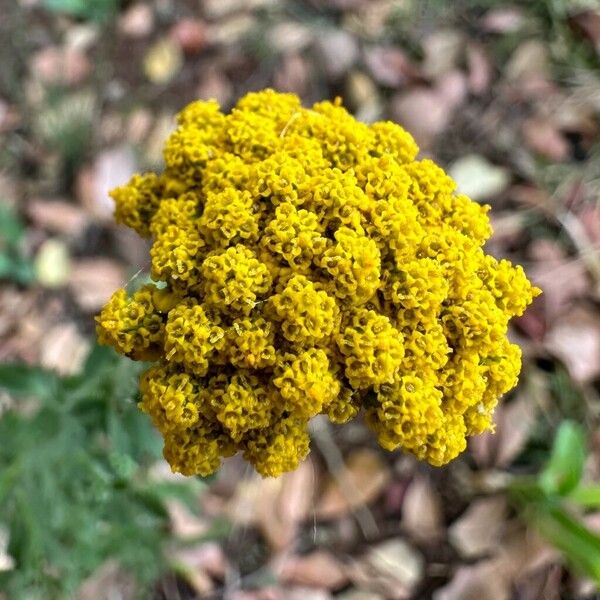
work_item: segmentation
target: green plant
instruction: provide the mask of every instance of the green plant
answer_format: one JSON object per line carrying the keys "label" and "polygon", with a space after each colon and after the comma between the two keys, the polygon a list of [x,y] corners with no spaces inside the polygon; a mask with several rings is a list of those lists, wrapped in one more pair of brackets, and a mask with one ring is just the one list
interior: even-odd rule
{"label": "green plant", "polygon": [[563,553],[568,562],[578,571],[590,577],[600,586],[600,536],[588,528],[580,517],[585,510],[600,508],[600,485],[584,485],[582,481],[586,452],[583,429],[572,421],[565,421],[561,425],[556,436],[549,461],[537,477],[516,477],[510,487],[511,496],[522,511],[524,517],[530,523],[552,544]]}
{"label": "green plant", "polygon": [[24,254],[22,250],[22,242],[25,230],[22,223],[13,210],[6,205],[0,204],[0,279],[9,279],[23,285],[30,284],[33,280],[35,275],[32,263]]}
{"label": "green plant", "polygon": [[106,348],[95,347],[91,352],[81,374],[62,378],[44,369],[17,364],[0,366],[0,388],[8,390],[13,398],[21,398],[0,415],[0,526],[9,533],[8,553],[14,561],[14,569],[0,574],[0,587],[11,598],[70,598],[81,582],[110,557],[136,577],[140,591],[159,577],[165,564],[162,548],[169,534],[165,499],[176,497],[190,504],[196,498],[200,480],[191,479],[184,483],[153,482],[149,477],[149,468],[160,455],[160,439],[136,406],[135,397],[139,368]]}
{"label": "green plant", "polygon": [[57,12],[66,13],[87,20],[98,21],[105,22],[116,16],[120,4],[120,0],[44,0],[44,6],[48,9]]}

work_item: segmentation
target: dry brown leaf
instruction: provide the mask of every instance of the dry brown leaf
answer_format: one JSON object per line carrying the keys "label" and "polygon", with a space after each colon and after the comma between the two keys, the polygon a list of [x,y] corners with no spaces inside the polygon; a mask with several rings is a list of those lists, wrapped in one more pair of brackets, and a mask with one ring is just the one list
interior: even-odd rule
{"label": "dry brown leaf", "polygon": [[400,93],[392,99],[390,107],[392,117],[410,132],[421,147],[426,148],[430,147],[436,137],[447,127],[454,107],[448,101],[436,91],[428,88],[416,87],[408,91]]}
{"label": "dry brown leaf", "polygon": [[274,75],[275,88],[282,91],[295,93],[304,96],[307,88],[310,76],[310,67],[307,61],[299,54],[286,54],[283,58]]}
{"label": "dry brown leaf", "polygon": [[217,23],[210,25],[207,29],[207,40],[210,44],[221,45],[232,47],[239,43],[253,31],[257,25],[256,18],[250,14],[237,14]]}
{"label": "dry brown leaf", "polygon": [[88,217],[80,207],[65,201],[57,200],[31,199],[27,205],[27,214],[36,225],[50,232],[64,234],[72,237],[76,237],[82,234],[88,222]]}
{"label": "dry brown leaf", "polygon": [[331,519],[345,515],[356,508],[368,504],[377,498],[384,490],[390,479],[390,471],[388,465],[382,461],[379,453],[368,449],[363,449],[352,452],[349,456],[344,470],[335,477],[331,474],[316,507],[316,517],[322,519]]}
{"label": "dry brown leaf", "polygon": [[74,48],[62,48],[54,46],[48,46],[33,56],[32,61],[32,75],[45,84],[54,85],[63,85],[74,86],[80,84],[89,75],[91,68],[91,64],[86,56],[81,50]]}
{"label": "dry brown leaf", "polygon": [[600,10],[589,10],[570,16],[569,21],[572,27],[590,41],[595,48],[596,52],[600,54]]}
{"label": "dry brown leaf", "polygon": [[506,66],[505,71],[506,76],[509,80],[518,81],[534,78],[534,79],[545,78],[549,75],[550,68],[549,63],[548,47],[546,43],[536,39],[532,39],[522,43],[512,54]]}
{"label": "dry brown leaf", "polygon": [[268,33],[268,39],[269,43],[274,50],[279,53],[297,53],[303,50],[313,41],[314,35],[313,31],[308,27],[296,21],[284,21],[275,25]]}
{"label": "dry brown leaf", "polygon": [[227,568],[227,562],[221,545],[215,542],[206,542],[197,545],[179,548],[175,551],[175,558],[184,565],[191,571],[201,571],[208,575],[220,579],[224,579]]}
{"label": "dry brown leaf", "polygon": [[72,375],[79,372],[84,362],[89,350],[89,341],[79,333],[77,328],[74,323],[60,323],[49,329],[41,340],[40,351],[40,363],[43,367],[55,370],[62,375]]}
{"label": "dry brown leaf", "polygon": [[422,43],[424,54],[424,59],[421,66],[423,74],[430,79],[436,79],[445,74],[455,69],[463,52],[465,44],[464,36],[460,31],[453,29],[438,29],[426,37]]}
{"label": "dry brown leaf", "polygon": [[565,364],[572,378],[576,381],[582,383],[590,382],[600,374],[600,318],[597,311],[593,307],[579,306],[554,324],[546,336],[545,343],[547,350],[560,358]]}
{"label": "dry brown leaf", "polygon": [[494,561],[486,561],[472,566],[460,567],[448,584],[436,591],[433,595],[433,600],[509,600],[511,596],[509,583],[497,570]]}
{"label": "dry brown leaf", "polygon": [[303,462],[295,471],[287,473],[278,478],[265,478],[253,477],[242,481],[237,485],[233,496],[226,504],[225,513],[231,521],[239,525],[255,525],[259,527],[271,547],[277,551],[289,546],[296,536],[298,524],[307,517],[313,502],[315,480],[312,463],[310,459]]}
{"label": "dry brown leaf", "polygon": [[348,71],[359,58],[359,52],[358,43],[354,36],[347,32],[341,29],[331,29],[322,33],[317,39],[315,43],[315,49],[317,53],[319,62],[327,75],[333,79],[338,79]]}
{"label": "dry brown leaf", "polygon": [[178,21],[170,30],[169,34],[172,39],[177,43],[184,53],[191,55],[197,54],[205,48],[207,44],[207,27],[205,23],[199,19],[185,18]]}
{"label": "dry brown leaf", "polygon": [[88,313],[93,313],[101,308],[116,289],[123,286],[126,280],[124,269],[113,260],[106,258],[91,258],[78,260],[72,266],[69,278],[69,287],[81,309]]}
{"label": "dry brown leaf", "polygon": [[118,597],[121,600],[133,600],[138,597],[139,592],[136,588],[136,583],[134,578],[126,572],[114,561],[108,561],[103,565],[93,574],[89,578],[84,581],[76,595],[76,600],[113,600]]}
{"label": "dry brown leaf", "polygon": [[294,587],[282,590],[282,600],[333,600],[332,594],[324,590],[306,587]]}
{"label": "dry brown leaf", "polygon": [[336,600],[387,600],[384,596],[376,592],[366,590],[358,589],[352,589],[336,595]]}
{"label": "dry brown leaf", "polygon": [[467,45],[466,54],[468,73],[468,87],[470,92],[475,95],[481,95],[488,91],[491,82],[492,74],[492,67],[490,59],[485,49],[482,45],[471,42]]}
{"label": "dry brown leaf", "polygon": [[409,535],[418,542],[435,543],[442,533],[443,517],[441,499],[427,475],[417,474],[406,491],[402,505],[402,525]]}
{"label": "dry brown leaf", "polygon": [[178,539],[187,540],[197,538],[207,533],[210,529],[210,525],[207,520],[199,517],[191,512],[182,502],[176,500],[172,500],[167,503],[167,508],[173,533]]}
{"label": "dry brown leaf", "polygon": [[522,133],[525,144],[533,151],[555,162],[561,162],[567,160],[570,155],[570,146],[567,140],[551,121],[547,119],[534,117],[525,121],[522,126]]}
{"label": "dry brown leaf", "polygon": [[534,530],[523,527],[519,521],[511,524],[510,531],[503,541],[502,545],[498,546],[498,557],[495,562],[497,571],[510,581],[515,581],[537,570],[560,560],[560,554],[539,536]]}
{"label": "dry brown leaf", "polygon": [[496,552],[506,528],[507,506],[506,500],[501,497],[491,497],[474,500],[467,509],[464,514],[449,527],[448,532],[449,539],[451,543],[463,557],[470,559],[487,555]]}
{"label": "dry brown leaf", "polygon": [[576,299],[585,297],[590,290],[590,283],[585,264],[580,260],[565,257],[562,249],[556,242],[546,239],[539,239],[530,244],[529,251],[535,261],[527,270],[529,278],[544,291],[540,299],[544,308],[546,323],[550,325],[557,322],[572,306]]}
{"label": "dry brown leaf", "polygon": [[114,203],[109,196],[109,192],[116,187],[126,184],[137,169],[136,159],[133,150],[129,145],[124,144],[107,149],[100,153],[92,166],[81,171],[78,178],[78,195],[84,207],[93,215],[102,221],[113,222]]}
{"label": "dry brown leaf", "polygon": [[154,13],[151,5],[143,2],[138,2],[128,7],[120,16],[118,22],[118,28],[120,32],[129,37],[134,38],[143,38],[149,35],[152,31],[154,27]]}
{"label": "dry brown leaf", "polygon": [[375,46],[365,50],[364,59],[370,73],[376,82],[387,87],[396,88],[410,80],[418,77],[419,73],[417,68],[402,50],[394,46]]}
{"label": "dry brown leaf", "polygon": [[423,577],[424,562],[422,556],[416,549],[400,538],[394,538],[381,543],[371,548],[363,558],[353,564],[348,570],[351,578],[357,586],[380,593],[390,600],[404,600],[411,597],[412,593]]}
{"label": "dry brown leaf", "polygon": [[504,6],[492,9],[485,14],[481,22],[483,29],[489,32],[502,34],[515,32],[519,30],[525,22],[525,16],[523,10],[515,6]]}
{"label": "dry brown leaf", "polygon": [[334,591],[344,586],[349,581],[346,567],[329,552],[322,550],[318,550],[305,556],[287,556],[278,568],[280,580],[286,583],[323,588]]}
{"label": "dry brown leaf", "polygon": [[352,71],[349,75],[346,82],[346,96],[348,103],[353,108],[353,113],[357,119],[363,122],[371,123],[380,118],[383,106],[381,100],[377,87],[369,76],[359,71]]}

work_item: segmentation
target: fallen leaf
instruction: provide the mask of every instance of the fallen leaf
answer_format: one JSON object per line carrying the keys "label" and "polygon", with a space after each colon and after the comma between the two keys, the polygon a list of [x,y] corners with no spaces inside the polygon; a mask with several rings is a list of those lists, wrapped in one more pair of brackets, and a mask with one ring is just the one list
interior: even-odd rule
{"label": "fallen leaf", "polygon": [[36,199],[29,200],[27,204],[27,214],[37,226],[52,233],[58,233],[67,235],[71,237],[77,237],[84,233],[85,228],[88,223],[88,217],[82,209],[76,205],[65,201],[57,200]]}
{"label": "fallen leaf", "polygon": [[431,79],[436,79],[445,74],[455,69],[463,51],[465,43],[464,36],[460,31],[452,29],[438,29],[426,37],[422,43],[424,57],[421,68],[425,76]]}
{"label": "fallen leaf", "polygon": [[467,81],[465,76],[461,71],[453,70],[440,75],[436,84],[435,89],[439,96],[443,98],[448,104],[451,111],[455,110],[463,103],[467,95]]}
{"label": "fallen leaf", "polygon": [[199,84],[196,89],[196,95],[198,99],[208,100],[209,99],[216,99],[222,106],[228,104],[233,95],[233,87],[226,75],[221,69],[213,68],[205,68]]}
{"label": "fallen leaf", "polygon": [[40,349],[40,363],[43,367],[54,370],[61,375],[72,375],[79,372],[89,351],[90,342],[80,334],[74,323],[59,323],[49,329],[41,340]]}
{"label": "fallen leaf", "polygon": [[506,66],[505,71],[506,76],[509,80],[516,81],[527,79],[531,77],[536,79],[545,78],[549,75],[550,69],[549,64],[548,47],[546,43],[536,39],[532,39],[524,42],[513,52]]}
{"label": "fallen leaf", "polygon": [[318,64],[320,64],[327,76],[333,79],[338,79],[348,71],[359,58],[359,49],[357,41],[351,34],[341,29],[330,29],[321,33],[317,38],[315,42],[315,48],[318,58]]}
{"label": "fallen leaf", "polygon": [[91,65],[85,54],[81,51],[75,48],[63,48],[55,46],[48,46],[33,56],[32,61],[32,72],[34,76],[39,79],[42,83],[50,85],[63,85],[74,86],[81,83],[88,75],[91,70]]}
{"label": "fallen leaf", "polygon": [[569,16],[569,24],[578,32],[591,42],[598,54],[600,54],[600,10],[588,10]]}
{"label": "fallen leaf", "polygon": [[537,118],[534,117],[525,121],[522,125],[521,130],[525,144],[533,151],[550,160],[556,162],[561,162],[567,160],[570,155],[570,146],[567,140],[549,119]]}
{"label": "fallen leaf", "polygon": [[273,50],[279,53],[294,53],[302,51],[313,41],[314,35],[313,31],[308,27],[296,21],[283,21],[272,27],[268,33],[268,41]]}
{"label": "fallen leaf", "polygon": [[349,571],[350,576],[356,585],[382,594],[390,600],[403,600],[411,597],[412,593],[423,577],[424,563],[423,557],[416,549],[400,538],[394,538],[381,543],[369,549],[365,556],[353,564]]}
{"label": "fallen leaf", "polygon": [[[289,600],[334,600],[330,593],[324,590],[306,587],[295,587],[293,588],[287,588],[283,590],[282,599]],[[270,599],[264,598],[264,600],[272,600]]]}
{"label": "fallen leaf", "polygon": [[191,55],[197,54],[205,48],[207,44],[207,27],[205,23],[199,19],[185,18],[178,21],[171,29],[169,33],[170,37],[177,43],[184,53]]}
{"label": "fallen leaf", "polygon": [[469,154],[457,160],[450,166],[448,173],[457,183],[458,191],[477,201],[488,201],[506,190],[510,182],[510,174],[506,169],[492,164],[483,156],[475,154]]}
{"label": "fallen leaf", "polygon": [[362,122],[371,123],[375,121],[381,116],[382,108],[382,104],[377,87],[368,75],[358,71],[352,71],[347,78],[346,87],[346,96],[348,104],[352,107],[354,116]]}
{"label": "fallen leaf", "polygon": [[506,526],[507,508],[506,500],[502,497],[492,497],[473,500],[463,515],[453,523],[448,530],[449,541],[464,558],[471,559],[484,556],[493,553],[500,543]]}
{"label": "fallen leaf", "polygon": [[579,383],[586,383],[594,380],[600,373],[600,319],[597,310],[583,306],[579,306],[559,320],[556,321],[546,336],[545,343],[546,349],[564,362],[572,378]]}
{"label": "fallen leaf", "polygon": [[114,203],[108,193],[117,186],[125,185],[137,170],[137,165],[134,153],[129,145],[123,144],[102,151],[96,158],[92,166],[80,172],[77,183],[78,195],[84,207],[93,215],[103,221],[113,222]]}
{"label": "fallen leaf", "polygon": [[525,22],[525,14],[521,8],[514,6],[502,6],[489,10],[484,16],[481,21],[483,29],[489,32],[494,33],[504,34],[517,32],[521,28]]}
{"label": "fallen leaf", "polygon": [[416,67],[402,50],[394,46],[375,46],[366,49],[364,55],[365,63],[375,81],[381,85],[392,88],[396,88],[410,80],[418,77],[419,73]]}
{"label": "fallen leaf", "polygon": [[529,246],[529,252],[534,262],[529,267],[527,271],[529,277],[534,284],[542,289],[544,293],[539,299],[543,304],[546,322],[549,326],[558,321],[566,311],[570,310],[575,300],[585,297],[589,293],[590,287],[590,281],[585,264],[580,259],[567,257],[559,244],[552,240],[546,239],[539,239],[532,242]]}
{"label": "fallen leaf", "polygon": [[176,500],[170,500],[167,504],[167,508],[170,520],[172,532],[178,539],[187,540],[199,538],[207,533],[210,529],[210,525],[206,519],[201,518],[194,514],[182,503]]}
{"label": "fallen leaf", "polygon": [[183,58],[181,49],[178,43],[169,37],[165,37],[156,42],[147,52],[143,64],[144,72],[147,78],[153,83],[159,85],[165,84],[172,80],[180,70],[183,65]]}
{"label": "fallen leaf", "polygon": [[471,566],[459,567],[449,583],[433,593],[433,600],[507,600],[511,599],[510,584],[496,569],[493,561],[487,561]]}
{"label": "fallen leaf", "polygon": [[368,449],[360,449],[352,452],[349,456],[344,470],[335,477],[331,474],[315,509],[317,519],[331,519],[347,514],[356,508],[370,503],[382,493],[390,479],[390,473],[388,465],[382,461],[379,453]]}
{"label": "fallen leaf", "polygon": [[366,590],[358,589],[351,589],[336,595],[336,600],[387,600],[384,596],[376,592]]}
{"label": "fallen leaf", "polygon": [[224,514],[234,523],[245,526],[252,525],[259,527],[270,546],[277,551],[289,546],[297,535],[298,524],[306,519],[313,504],[314,488],[315,483],[314,468],[309,458],[294,471],[287,473],[276,479],[272,478],[266,479],[255,477],[243,480],[235,487],[233,495],[226,504]]}
{"label": "fallen leaf", "polygon": [[202,0],[202,7],[203,13],[208,17],[214,20],[222,19],[225,16],[244,10],[250,11],[254,9],[265,8],[271,5],[275,5],[279,0]]}
{"label": "fallen leaf", "polygon": [[466,54],[468,74],[468,87],[470,92],[475,95],[481,95],[487,92],[490,86],[492,75],[492,67],[490,59],[483,45],[474,43],[469,43],[466,50]]}
{"label": "fallen leaf", "polygon": [[115,598],[122,600],[134,600],[139,594],[135,580],[132,576],[119,566],[116,561],[109,560],[100,567],[89,577],[83,582],[76,595],[76,600],[111,600]]}
{"label": "fallen leaf", "polygon": [[148,36],[152,31],[154,27],[154,14],[152,6],[149,4],[138,2],[128,7],[120,16],[118,22],[118,28],[121,33],[130,38],[143,38]]}
{"label": "fallen leaf", "polygon": [[73,263],[68,279],[69,288],[80,308],[88,314],[98,311],[106,302],[115,290],[123,286],[126,280],[124,268],[110,258],[90,258],[88,259],[79,259]]}
{"label": "fallen leaf", "polygon": [[317,550],[305,556],[289,556],[284,559],[278,570],[280,580],[284,583],[323,588],[333,591],[342,587],[349,581],[345,566],[330,553],[323,550]]}
{"label": "fallen leaf", "polygon": [[43,286],[51,288],[59,288],[66,284],[69,277],[70,265],[69,251],[65,243],[61,240],[57,238],[50,238],[43,243],[36,254],[34,265],[37,279]]}
{"label": "fallen leaf", "polygon": [[441,499],[427,475],[417,474],[413,479],[405,493],[402,505],[402,526],[415,541],[425,543],[434,543],[442,535],[443,517]]}
{"label": "fallen leaf", "polygon": [[[8,554],[9,532],[4,526],[0,526],[0,572],[10,571],[14,569],[15,565],[15,561],[13,557]],[[2,413],[0,410],[0,417]]]}
{"label": "fallen leaf", "polygon": [[291,53],[293,54],[286,54],[282,59],[280,64],[274,74],[274,78],[275,88],[282,91],[295,93],[301,96],[304,96],[310,80],[310,67],[307,61],[299,54]]}
{"label": "fallen leaf", "polygon": [[437,136],[444,131],[449,123],[454,106],[435,90],[422,87],[416,87],[408,91],[402,92],[394,97],[391,102],[390,109],[393,119],[397,121],[411,133],[422,148],[429,148]]}
{"label": "fallen leaf", "polygon": [[252,14],[238,14],[230,17],[225,20],[214,23],[209,26],[207,30],[207,40],[210,44],[221,45],[225,45],[228,47],[233,47],[244,39],[254,30],[257,25],[257,20]]}
{"label": "fallen leaf", "polygon": [[218,579],[224,579],[226,574],[227,566],[227,560],[224,554],[223,548],[216,542],[206,542],[196,545],[178,548],[175,552],[176,559],[184,565],[191,571],[201,571],[209,575]]}

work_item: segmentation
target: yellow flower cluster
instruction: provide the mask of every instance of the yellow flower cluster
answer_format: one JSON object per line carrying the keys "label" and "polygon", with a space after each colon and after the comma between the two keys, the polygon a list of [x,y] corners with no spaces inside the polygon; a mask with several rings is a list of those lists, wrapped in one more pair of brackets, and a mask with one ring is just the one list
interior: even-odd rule
{"label": "yellow flower cluster", "polygon": [[149,414],[165,439],[164,455],[176,472],[206,475],[218,469],[221,458],[240,452],[263,475],[276,476],[295,467],[309,453],[308,420],[322,413],[335,423],[344,423],[361,412],[384,449],[403,449],[434,465],[443,465],[464,450],[467,437],[492,428],[492,413],[499,397],[515,385],[520,368],[520,349],[505,338],[510,317],[521,314],[539,291],[530,284],[521,268],[485,254],[482,247],[491,234],[487,208],[455,192],[455,183],[431,160],[416,160],[418,149],[409,133],[391,122],[368,125],[356,121],[337,100],[303,108],[296,96],[267,90],[247,95],[226,115],[214,101],[192,103],[178,115],[178,127],[164,146],[165,172],[136,175],[129,183],[113,191],[117,220],[151,239],[152,284],[128,296],[123,289],[116,292],[97,318],[99,340],[133,359],[155,361],[141,379],[141,408]]}

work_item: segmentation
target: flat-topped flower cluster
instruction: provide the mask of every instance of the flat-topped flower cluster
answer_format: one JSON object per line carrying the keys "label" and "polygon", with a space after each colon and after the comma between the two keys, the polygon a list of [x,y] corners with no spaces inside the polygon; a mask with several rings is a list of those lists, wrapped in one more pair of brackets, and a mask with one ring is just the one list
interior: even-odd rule
{"label": "flat-topped flower cluster", "polygon": [[260,474],[272,476],[294,469],[309,451],[308,421],[321,413],[335,423],[344,423],[361,412],[383,448],[402,449],[434,465],[444,465],[465,449],[466,437],[490,429],[497,399],[515,385],[520,368],[520,349],[505,338],[510,317],[521,314],[539,291],[530,284],[521,267],[485,254],[481,247],[492,233],[485,207],[456,192],[454,181],[431,160],[416,160],[418,148],[408,132],[390,121],[366,125],[354,119],[337,100],[303,108],[296,96],[267,90],[244,96],[229,114],[223,114],[215,101],[191,103],[178,116],[178,128],[165,143],[165,172],[136,175],[128,184],[113,191],[117,221],[152,239],[151,274],[155,282],[130,295],[119,289],[96,318],[99,339],[130,358],[155,362],[141,378],[141,405],[165,438],[164,455],[176,472],[206,475],[218,470],[221,458],[241,452]]}

